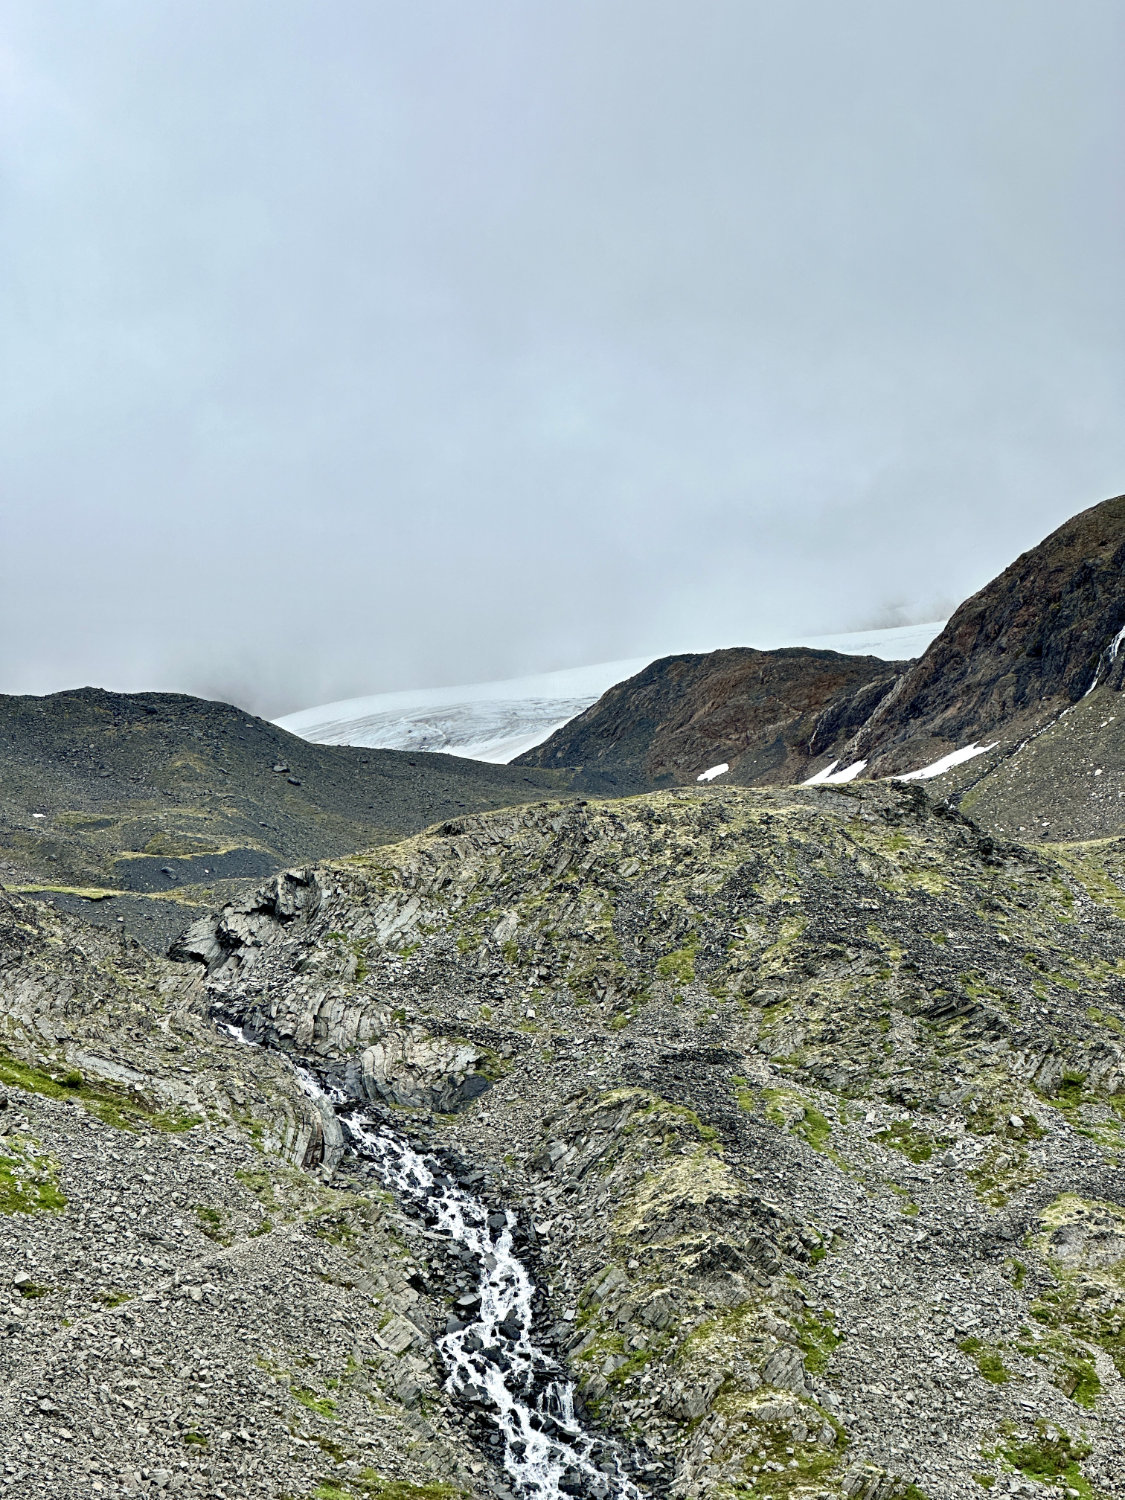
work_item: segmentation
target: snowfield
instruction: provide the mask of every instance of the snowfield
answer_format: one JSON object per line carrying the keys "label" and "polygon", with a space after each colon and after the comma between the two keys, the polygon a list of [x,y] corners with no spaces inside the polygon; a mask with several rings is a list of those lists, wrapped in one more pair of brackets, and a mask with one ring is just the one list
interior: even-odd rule
{"label": "snowfield", "polygon": [[974,743],[952,752],[927,766],[890,779],[900,781],[929,780],[941,775],[948,770],[995,748],[999,742],[993,742],[984,746]]}
{"label": "snowfield", "polygon": [[726,773],[730,770],[728,762],[722,762],[710,768],[699,774],[696,778],[697,782],[709,782]]}
{"label": "snowfield", "polygon": [[[655,655],[485,683],[377,694],[308,708],[276,719],[278,726],[311,742],[446,753],[502,764],[540,743],[596,701],[608,688],[642,670]],[[771,648],[787,643],[893,660],[919,657],[945,624],[936,623],[771,643]]]}
{"label": "snowfield", "polygon": [[839,761],[834,759],[829,765],[806,780],[802,784],[808,786],[830,784],[843,784],[854,780],[867,766],[867,760],[861,760],[854,762],[842,769],[838,769]]}

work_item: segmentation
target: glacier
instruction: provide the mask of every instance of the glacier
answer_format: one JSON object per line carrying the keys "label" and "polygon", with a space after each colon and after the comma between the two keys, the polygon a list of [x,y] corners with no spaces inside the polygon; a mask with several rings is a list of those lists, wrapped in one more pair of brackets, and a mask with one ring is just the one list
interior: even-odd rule
{"label": "glacier", "polygon": [[[634,675],[663,653],[483,683],[382,693],[314,706],[275,719],[277,726],[314,743],[446,753],[501,764],[534,747],[594,703],[609,688]],[[919,657],[944,626],[944,621],[923,624],[771,642],[761,650],[787,644],[899,660]]]}

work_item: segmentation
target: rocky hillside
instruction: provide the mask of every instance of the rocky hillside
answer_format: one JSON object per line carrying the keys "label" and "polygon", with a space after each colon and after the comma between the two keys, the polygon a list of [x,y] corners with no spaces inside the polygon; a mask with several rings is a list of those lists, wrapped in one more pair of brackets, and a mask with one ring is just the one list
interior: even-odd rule
{"label": "rocky hillside", "polygon": [[700,773],[724,761],[731,767],[728,780],[744,784],[784,784],[803,780],[817,759],[843,750],[905,670],[906,664],[801,647],[768,651],[735,649],[662,658],[606,692],[595,704],[513,764],[549,768],[574,768],[576,786],[604,794],[620,794],[694,782]]}
{"label": "rocky hillside", "polygon": [[[543,1284],[546,1334],[581,1386],[588,1420],[618,1437],[645,1489],[677,1496],[894,1497],[965,1500],[992,1486],[1005,1493],[1119,1497],[1125,1465],[1125,855],[1117,842],[1033,849],[999,842],[916,786],[681,791],[570,809],[554,806],[455,820],[428,837],[287,877],[193,928],[178,950],[205,978],[211,1004],[274,1052],[301,1058],[419,1142],[476,1164],[485,1193],[520,1210]],[[433,1237],[419,1246],[418,1286],[440,1301],[444,1261]],[[504,1475],[487,1467],[479,1483],[503,1495]]]}
{"label": "rocky hillside", "polygon": [[43,894],[112,926],[121,923],[160,950],[195,912],[223,898],[231,882],[256,881],[296,860],[324,858],[395,839],[462,810],[481,810],[557,793],[562,779],[549,773],[511,769],[445,756],[313,745],[231,706],[174,694],[118,694],[86,689],[40,697],[0,696],[0,878],[9,888]]}
{"label": "rocky hillside", "polygon": [[1085,838],[1125,833],[1125,767],[1115,726],[1125,671],[1125,652],[1119,652],[1125,620],[1125,497],[1118,496],[1074,517],[961,606],[923,655],[914,663],[888,663],[821,652],[736,650],[664,659],[614,689],[518,763],[573,771],[576,786],[605,793],[690,783],[705,769],[727,762],[725,781],[750,785],[796,782],[833,768],[870,779],[920,771],[969,746],[987,751],[943,774],[937,786],[990,830],[1007,838]]}
{"label": "rocky hillside", "polygon": [[1118,693],[1125,681],[1125,657],[1118,656],[1120,633],[1125,625],[1125,495],[1084,510],[1023,556],[957,610],[942,633],[877,707],[854,741],[854,756],[869,759],[869,774],[882,775],[914,769],[972,741],[995,740],[1013,747],[1082,699],[1095,681]]}
{"label": "rocky hillside", "polygon": [[[863,749],[878,771],[993,732],[998,747],[931,782],[679,787],[611,800],[541,800],[577,773],[305,744],[232,709],[188,699],[84,693],[5,701],[0,760],[7,860],[32,893],[0,892],[0,1489],[15,1500],[172,1494],[220,1500],[967,1500],[985,1493],[1092,1500],[1125,1498],[1125,852],[1114,539],[1125,501],[1080,516],[954,616],[941,674],[812,651],[672,659],[577,729],[583,772],[621,792],[654,775],[675,782],[727,758],[737,778],[767,781]],[[30,896],[156,906],[180,914],[229,882],[242,887],[183,931],[167,959],[145,952],[124,921],[102,931]],[[630,706],[643,688],[647,728],[630,740]]]}
{"label": "rocky hillside", "polygon": [[417,1229],[384,1193],[338,1164],[339,1127],[301,1092],[287,1063],[236,1042],[213,1025],[199,977],[49,908],[0,895],[0,1449],[4,1494],[20,1500],[87,1500],[92,1495],[309,1496],[328,1474],[346,1476],[354,1496],[384,1495],[381,1474],[398,1481],[392,1500],[447,1500],[455,1493],[480,1494],[476,1475],[486,1469],[457,1410],[442,1409],[430,1343],[446,1300],[418,1288]]}

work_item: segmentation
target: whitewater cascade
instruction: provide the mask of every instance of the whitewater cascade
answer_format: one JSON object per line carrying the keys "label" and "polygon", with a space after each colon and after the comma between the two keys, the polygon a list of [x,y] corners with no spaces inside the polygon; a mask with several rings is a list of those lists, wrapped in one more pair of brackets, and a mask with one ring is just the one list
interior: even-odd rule
{"label": "whitewater cascade", "polygon": [[[340,1090],[326,1090],[309,1069],[291,1064],[303,1090],[312,1098],[327,1100],[336,1111],[348,1143],[357,1157],[370,1163],[384,1182],[436,1229],[469,1254],[478,1269],[478,1292],[467,1304],[460,1298],[453,1328],[437,1340],[437,1348],[448,1373],[446,1387],[452,1393],[486,1408],[503,1441],[503,1466],[520,1500],[570,1500],[577,1495],[603,1500],[642,1500],[641,1492],[625,1475],[613,1444],[586,1433],[575,1416],[575,1387],[551,1356],[537,1346],[532,1337],[534,1282],[513,1246],[514,1215],[508,1210],[492,1210],[455,1182],[435,1158],[422,1155]],[[226,1022],[223,1029],[242,1043],[259,1045],[243,1028]]]}

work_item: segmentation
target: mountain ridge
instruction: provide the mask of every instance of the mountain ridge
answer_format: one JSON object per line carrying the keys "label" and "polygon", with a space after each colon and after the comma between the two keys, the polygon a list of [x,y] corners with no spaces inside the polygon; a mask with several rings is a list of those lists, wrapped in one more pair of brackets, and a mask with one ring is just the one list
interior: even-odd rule
{"label": "mountain ridge", "polygon": [[778,784],[804,780],[817,757],[842,744],[898,680],[906,664],[795,647],[763,651],[745,648],[663,658],[608,691],[596,703],[542,745],[515,758],[514,765],[575,771],[575,785],[590,791],[638,791],[693,781],[711,765],[726,761],[733,766],[732,779],[744,784]]}
{"label": "mountain ridge", "polygon": [[569,778],[429,754],[313,745],[230,705],[174,694],[117,694],[89,688],[40,697],[0,695],[0,877],[6,885],[58,901],[96,921],[125,924],[161,951],[196,911],[225,898],[233,882],[242,886],[302,858],[323,858],[399,837],[455,812],[560,794]]}
{"label": "mountain ridge", "polygon": [[[716,714],[709,678],[721,679],[726,658],[718,652],[691,659],[694,677],[651,713],[653,682],[682,670],[683,658],[665,658],[612,689],[578,718],[517,760],[518,764],[571,770],[579,783],[607,791],[616,775],[634,792],[671,781],[686,784],[711,766],[728,781],[751,784],[831,775],[865,778],[939,773],[945,795],[965,802],[986,825],[1007,836],[1087,838],[1125,831],[1125,770],[1116,735],[1100,733],[1117,720],[1113,705],[1125,681],[1125,655],[1119,652],[1125,618],[1125,497],[1113,497],[1074,516],[961,605],[916,662],[888,664],[886,680],[869,683],[867,701],[848,685],[825,685],[814,724],[803,713],[817,687],[817,668],[810,659],[780,682],[771,713],[760,714],[741,683],[729,682],[730,714]],[[673,741],[679,753],[673,762],[661,757]],[[766,652],[777,672],[784,656]]]}

